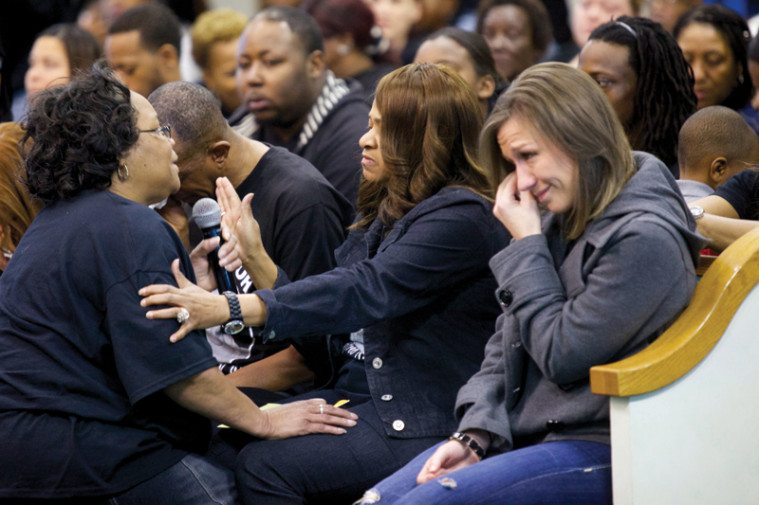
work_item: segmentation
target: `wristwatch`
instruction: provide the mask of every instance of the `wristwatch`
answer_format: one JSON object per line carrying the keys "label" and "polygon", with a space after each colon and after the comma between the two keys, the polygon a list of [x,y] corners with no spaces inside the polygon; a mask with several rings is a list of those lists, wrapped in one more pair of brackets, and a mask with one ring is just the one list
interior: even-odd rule
{"label": "wristwatch", "polygon": [[236,293],[229,291],[224,291],[223,294],[227,299],[230,311],[230,320],[222,325],[222,331],[228,335],[234,335],[242,331],[245,327],[243,320],[240,304]]}
{"label": "wristwatch", "polygon": [[704,209],[700,206],[696,205],[691,205],[690,204],[689,209],[693,217],[696,221],[703,217],[704,213],[705,213]]}

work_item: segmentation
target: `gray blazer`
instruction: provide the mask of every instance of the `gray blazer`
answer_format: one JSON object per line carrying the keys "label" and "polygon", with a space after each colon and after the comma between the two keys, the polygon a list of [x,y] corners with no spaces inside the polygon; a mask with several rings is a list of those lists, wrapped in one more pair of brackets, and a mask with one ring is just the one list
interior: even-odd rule
{"label": "gray blazer", "polygon": [[500,286],[495,293],[502,307],[495,333],[488,342],[482,368],[459,391],[456,407],[460,430],[481,428],[493,434],[493,450],[506,450],[543,441],[562,439],[609,441],[608,398],[590,393],[589,370],[592,366],[618,360],[639,350],[655,339],[688,303],[696,282],[694,265],[704,241],[694,232],[695,224],[666,166],[650,154],[634,153],[638,170],[600,217],[590,222],[582,236],[570,244],[561,235],[561,217],[549,214],[544,221],[544,233],[515,241],[491,259],[490,265]]}

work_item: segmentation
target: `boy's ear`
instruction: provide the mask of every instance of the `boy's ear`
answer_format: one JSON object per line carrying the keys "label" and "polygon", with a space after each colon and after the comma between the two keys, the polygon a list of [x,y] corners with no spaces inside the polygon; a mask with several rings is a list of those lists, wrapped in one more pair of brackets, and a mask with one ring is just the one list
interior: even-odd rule
{"label": "boy's ear", "polygon": [[721,184],[727,175],[728,163],[725,157],[716,157],[711,163],[709,169],[709,180],[715,183],[715,186]]}

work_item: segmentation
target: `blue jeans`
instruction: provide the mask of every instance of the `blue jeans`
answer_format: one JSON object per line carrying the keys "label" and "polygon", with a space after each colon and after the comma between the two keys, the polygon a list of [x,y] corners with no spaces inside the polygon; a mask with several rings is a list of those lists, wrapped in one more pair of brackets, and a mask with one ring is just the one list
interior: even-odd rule
{"label": "blue jeans", "polygon": [[148,480],[108,500],[108,505],[142,505],[146,504],[157,505],[237,505],[238,501],[234,475],[231,471],[213,463],[202,457],[194,454],[188,454],[179,462]]}
{"label": "blue jeans", "polygon": [[85,498],[81,497],[60,499],[0,499],[0,505],[171,505],[235,505],[239,503],[233,472],[198,455],[190,453],[174,465],[130,489],[110,498],[104,497]]}
{"label": "blue jeans", "polygon": [[364,496],[362,504],[399,505],[419,504],[452,505],[501,505],[505,504],[526,505],[605,505],[612,504],[610,446],[601,443],[581,441],[558,441],[538,444],[487,458],[480,462],[420,486],[416,485],[416,477],[425,462],[439,445],[425,451],[400,470],[381,482]]}

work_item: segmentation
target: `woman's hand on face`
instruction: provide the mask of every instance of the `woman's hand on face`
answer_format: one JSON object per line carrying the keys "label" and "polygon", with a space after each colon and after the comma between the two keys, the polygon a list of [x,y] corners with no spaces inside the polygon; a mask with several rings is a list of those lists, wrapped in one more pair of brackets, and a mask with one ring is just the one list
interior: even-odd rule
{"label": "woman's hand on face", "polygon": [[338,435],[345,434],[346,430],[356,425],[357,415],[347,410],[329,405],[322,399],[309,399],[286,404],[262,411],[267,418],[267,430],[262,437],[270,439],[279,439],[315,433],[322,433]]}
{"label": "woman's hand on face", "polygon": [[540,211],[536,201],[530,191],[518,191],[516,172],[512,172],[502,181],[498,188],[493,213],[517,241],[527,236],[541,233]]}
{"label": "woman's hand on face", "polygon": [[169,305],[169,308],[152,310],[146,313],[147,319],[176,319],[183,308],[188,311],[189,316],[185,322],[181,324],[179,330],[170,336],[170,342],[176,342],[182,339],[192,330],[208,328],[226,322],[230,316],[228,303],[225,296],[212,294],[190,282],[180,271],[179,261],[177,258],[172,264],[172,271],[176,280],[178,287],[164,284],[156,284],[145,287],[138,292],[143,298],[140,304],[144,307],[156,305]]}
{"label": "woman's hand on face", "polygon": [[476,463],[479,461],[478,457],[467,447],[455,440],[451,440],[438,448],[433,454],[425,463],[417,476],[417,484],[421,485],[427,482]]}
{"label": "woman's hand on face", "polygon": [[[241,201],[236,191],[227,178],[218,178],[216,193],[220,207],[224,213],[222,220],[222,233],[227,241],[236,241],[236,256],[244,260],[254,261],[256,256],[262,254],[264,251],[259,224],[253,216],[251,203],[254,195],[249,194]],[[223,267],[227,264],[226,259],[220,253],[220,263]]]}

